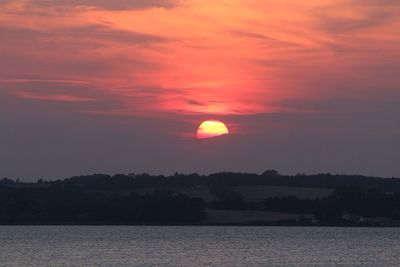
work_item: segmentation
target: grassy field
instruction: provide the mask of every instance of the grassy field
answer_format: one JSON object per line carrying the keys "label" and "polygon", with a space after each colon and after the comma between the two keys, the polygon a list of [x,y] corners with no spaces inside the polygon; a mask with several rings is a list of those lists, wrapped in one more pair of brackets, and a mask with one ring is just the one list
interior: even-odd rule
{"label": "grassy field", "polygon": [[[300,216],[300,214],[294,214],[274,212],[265,211],[243,210],[216,210],[209,209],[207,212],[207,217],[205,221],[202,222],[205,224],[239,224],[243,223],[266,222],[271,222],[291,220],[297,220]],[[313,216],[309,215],[307,217],[311,218]]]}
{"label": "grassy field", "polygon": [[[283,197],[292,195],[300,199],[313,199],[322,198],[327,196],[332,193],[333,189],[317,188],[286,187],[284,186],[246,186],[242,187],[233,187],[229,189],[231,190],[240,193],[243,197],[246,202],[253,203],[263,203],[266,198],[277,197]],[[168,189],[174,194],[184,194],[193,197],[201,198],[208,203],[217,200],[216,196],[211,193],[207,187],[198,187],[194,188],[180,187],[173,187]],[[155,189],[142,189],[135,192],[142,194],[148,194],[152,193]]]}
{"label": "grassy field", "polygon": [[259,203],[263,202],[266,198],[279,197],[283,197],[292,195],[300,199],[313,199],[322,198],[327,196],[332,193],[333,189],[315,188],[305,188],[295,187],[273,186],[246,186],[244,187],[233,187],[232,190],[240,193],[244,197],[245,201],[255,203]]}

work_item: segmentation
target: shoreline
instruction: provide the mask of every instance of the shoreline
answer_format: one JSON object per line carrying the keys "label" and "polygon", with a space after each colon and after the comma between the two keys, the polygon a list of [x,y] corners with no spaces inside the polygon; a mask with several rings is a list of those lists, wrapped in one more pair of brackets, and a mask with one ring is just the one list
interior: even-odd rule
{"label": "shoreline", "polygon": [[130,223],[122,222],[118,223],[114,222],[91,222],[85,223],[63,222],[31,222],[29,223],[0,223],[0,227],[3,226],[171,226],[178,227],[180,226],[185,227],[189,226],[196,227],[211,227],[209,226],[222,227],[230,226],[239,227],[315,227],[319,227],[352,228],[399,228],[400,224],[384,224],[380,225],[368,224],[302,224],[288,223],[266,222],[233,223],[215,223],[211,224],[201,223]]}

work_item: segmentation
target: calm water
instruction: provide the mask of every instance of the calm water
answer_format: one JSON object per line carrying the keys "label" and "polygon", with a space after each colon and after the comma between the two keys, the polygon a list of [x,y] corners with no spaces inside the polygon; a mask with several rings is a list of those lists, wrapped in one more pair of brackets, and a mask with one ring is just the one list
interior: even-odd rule
{"label": "calm water", "polygon": [[0,226],[0,266],[7,266],[199,266],[400,266],[400,228],[326,228],[278,227],[184,227],[100,226]]}

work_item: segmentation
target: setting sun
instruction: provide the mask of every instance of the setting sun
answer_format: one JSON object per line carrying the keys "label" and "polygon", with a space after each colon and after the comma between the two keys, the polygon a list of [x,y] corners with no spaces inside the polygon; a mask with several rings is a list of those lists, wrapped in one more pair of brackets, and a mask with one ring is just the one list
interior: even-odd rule
{"label": "setting sun", "polygon": [[229,134],[228,128],[226,126],[223,122],[212,120],[208,120],[206,121],[202,122],[197,131],[197,139],[203,139],[215,137],[223,135]]}

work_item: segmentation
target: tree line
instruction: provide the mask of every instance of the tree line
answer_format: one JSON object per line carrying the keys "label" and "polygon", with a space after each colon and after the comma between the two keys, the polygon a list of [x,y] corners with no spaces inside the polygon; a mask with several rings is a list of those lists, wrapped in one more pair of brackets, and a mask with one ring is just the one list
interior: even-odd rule
{"label": "tree line", "polygon": [[[72,177],[64,180],[47,181],[40,179],[34,184],[6,178],[0,180],[0,224],[190,224],[203,222],[207,215],[206,209],[257,210],[314,215],[320,222],[328,224],[345,224],[355,216],[362,217],[384,217],[394,221],[400,221],[400,179],[394,178],[386,179],[374,177],[323,174],[313,175],[300,174],[293,176],[281,175],[276,171],[270,170],[261,174],[231,173],[227,172],[208,175],[191,174],[187,175],[179,174],[168,176],[143,174],[113,175],[98,174]],[[335,188],[331,195],[318,199],[299,199],[293,196],[266,198],[262,206],[247,202],[239,192],[233,191],[233,187],[252,186],[265,185],[297,187]],[[180,194],[173,194],[171,188],[207,188],[216,199],[207,203],[201,198]]]}

